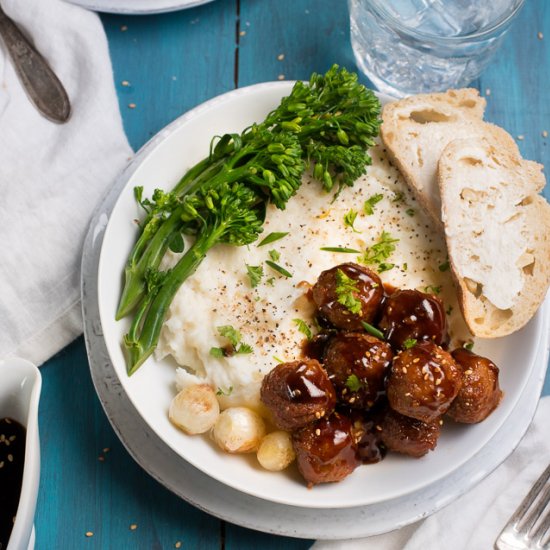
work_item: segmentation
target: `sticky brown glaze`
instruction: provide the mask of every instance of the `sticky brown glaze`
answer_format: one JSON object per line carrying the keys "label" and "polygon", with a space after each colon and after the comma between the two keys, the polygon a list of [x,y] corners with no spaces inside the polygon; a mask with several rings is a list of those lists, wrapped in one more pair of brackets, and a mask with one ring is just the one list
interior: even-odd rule
{"label": "sticky brown glaze", "polygon": [[334,388],[325,371],[317,360],[305,360],[279,364],[263,378],[260,394],[261,399],[271,412],[275,423],[279,429],[290,430],[300,428],[332,412],[336,403],[336,396]]}
{"label": "sticky brown glaze", "polygon": [[446,346],[448,342],[448,337],[445,310],[442,302],[438,297],[415,290],[398,290],[386,297],[382,309],[382,315],[378,325],[391,345],[395,348],[399,349],[403,347],[405,341],[414,339],[418,341],[429,340],[440,346]]}
{"label": "sticky brown glaze", "polygon": [[366,333],[350,332],[343,332],[331,339],[325,351],[324,366],[335,389],[339,403],[345,404],[351,407],[365,410],[373,406],[383,391],[385,378],[389,366],[393,357],[393,352],[388,344]]}
{"label": "sticky brown glaze", "polygon": [[296,457],[298,469],[310,487],[315,484],[340,481],[355,470],[360,463],[357,454],[357,447],[353,433],[353,428],[351,420],[343,414],[336,412],[331,415],[323,418],[297,431],[292,434],[292,441]]}
{"label": "sticky brown glaze", "polygon": [[363,464],[373,464],[379,462],[385,457],[387,448],[383,445],[380,435],[380,425],[381,415],[368,413],[360,418],[355,409],[356,416],[352,416],[352,420],[357,444],[357,450],[358,456]]}
{"label": "sticky brown glaze", "polygon": [[460,348],[453,351],[452,355],[461,371],[462,377],[462,385],[460,391],[446,413],[457,422],[466,423],[478,423],[485,419],[498,405],[502,397],[502,392],[499,386],[499,370],[493,362],[466,349]]}
{"label": "sticky brown glaze", "polygon": [[441,430],[441,426],[442,422],[439,417],[429,422],[426,422],[405,416],[389,408],[388,408],[379,425],[379,435],[382,442],[388,450],[418,458],[435,449]]}
{"label": "sticky brown glaze", "polygon": [[[365,267],[352,263],[344,263],[322,272],[312,289],[312,297],[321,315],[333,325],[338,328],[345,330],[359,330],[363,328],[361,322],[371,323],[377,314],[384,295],[384,289],[380,278],[376,273]],[[338,281],[337,276],[339,270],[356,283],[357,291],[352,294],[361,304],[360,313],[353,313],[344,305],[338,301],[339,296],[337,292]]]}
{"label": "sticky brown glaze", "polygon": [[424,341],[407,350],[402,351],[394,358],[390,372],[387,387],[387,395],[390,407],[402,414],[426,422],[430,422],[446,413],[460,389],[462,381],[462,375],[461,371],[450,354],[430,341]]}

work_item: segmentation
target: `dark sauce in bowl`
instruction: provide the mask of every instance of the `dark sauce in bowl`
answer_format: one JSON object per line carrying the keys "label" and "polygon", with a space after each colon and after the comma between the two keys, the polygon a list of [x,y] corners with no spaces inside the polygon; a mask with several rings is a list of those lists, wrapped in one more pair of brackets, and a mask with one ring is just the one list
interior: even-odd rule
{"label": "dark sauce in bowl", "polygon": [[13,419],[3,417],[0,421],[0,550],[4,550],[7,546],[12,531],[19,502],[24,469],[26,432],[25,428]]}

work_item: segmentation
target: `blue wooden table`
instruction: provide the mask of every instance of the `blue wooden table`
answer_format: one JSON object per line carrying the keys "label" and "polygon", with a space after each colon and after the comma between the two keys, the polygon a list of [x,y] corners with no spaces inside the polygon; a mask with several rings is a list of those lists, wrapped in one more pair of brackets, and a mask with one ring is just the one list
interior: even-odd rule
{"label": "blue wooden table", "polygon": [[[232,89],[263,81],[306,78],[314,71],[323,72],[334,63],[356,70],[349,40],[347,4],[344,0],[220,0],[178,13],[135,17],[102,15],[108,37],[122,116],[130,144],[136,149],[177,116],[205,100]],[[42,366],[43,384],[40,418],[43,465],[36,519],[37,549],[152,549],[169,548],[202,549],[306,549],[312,542],[262,534],[221,522],[181,501],[150,478],[131,459],[118,440],[105,417],[92,386],[82,337]],[[550,8],[549,0],[529,0],[496,60],[474,84],[489,100],[487,119],[503,126],[517,139],[524,156],[550,166]],[[546,378],[545,394],[550,394],[550,378]],[[550,183],[545,196],[550,197]]]}

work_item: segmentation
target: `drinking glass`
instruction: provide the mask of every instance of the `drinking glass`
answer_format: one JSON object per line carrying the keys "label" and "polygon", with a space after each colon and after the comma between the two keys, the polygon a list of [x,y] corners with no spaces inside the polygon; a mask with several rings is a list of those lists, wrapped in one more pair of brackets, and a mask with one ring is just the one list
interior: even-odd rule
{"label": "drinking glass", "polygon": [[502,43],[503,38],[521,9],[525,0],[348,0],[350,15],[351,41],[357,65],[380,91],[398,97],[419,93],[439,91],[465,86],[480,75]]}

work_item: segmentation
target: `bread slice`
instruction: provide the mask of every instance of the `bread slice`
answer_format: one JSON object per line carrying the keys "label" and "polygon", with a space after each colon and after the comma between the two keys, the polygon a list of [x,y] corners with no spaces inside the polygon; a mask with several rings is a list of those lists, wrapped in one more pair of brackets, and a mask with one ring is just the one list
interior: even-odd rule
{"label": "bread slice", "polygon": [[442,201],[442,216],[451,267],[459,292],[459,299],[463,315],[469,328],[474,335],[487,338],[505,336],[519,329],[528,322],[544,299],[550,282],[550,205],[537,193],[546,185],[541,164],[521,159],[516,147],[505,147],[502,141],[483,136],[452,140],[444,149],[438,164],[438,183]]}
{"label": "bread slice", "polygon": [[412,96],[385,106],[382,113],[383,122],[380,133],[390,159],[400,171],[419,203],[430,215],[437,225],[441,227],[441,202],[437,179],[437,165],[442,152],[448,143],[455,139],[479,135],[490,137],[517,151],[517,147],[512,137],[503,130],[482,120],[486,102],[475,89],[461,89],[438,93]]}

